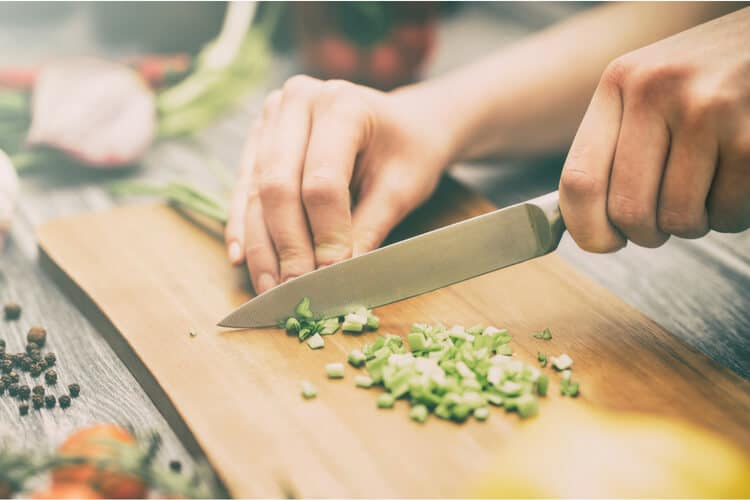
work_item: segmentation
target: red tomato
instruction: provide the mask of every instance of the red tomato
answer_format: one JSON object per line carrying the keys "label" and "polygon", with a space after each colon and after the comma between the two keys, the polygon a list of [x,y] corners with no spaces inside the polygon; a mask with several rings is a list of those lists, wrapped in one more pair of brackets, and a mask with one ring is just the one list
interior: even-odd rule
{"label": "red tomato", "polygon": [[[90,485],[105,498],[144,498],[147,492],[146,486],[142,479],[128,473],[118,471],[115,465],[105,469],[99,468],[92,464],[62,465],[52,471],[53,487],[61,487],[69,483]],[[123,428],[113,424],[100,424],[79,430],[70,435],[58,449],[58,453],[63,456],[76,457],[86,457],[92,459],[106,459],[115,456],[112,447],[107,445],[107,441],[127,446],[133,446],[135,451],[136,440],[132,434]]]}

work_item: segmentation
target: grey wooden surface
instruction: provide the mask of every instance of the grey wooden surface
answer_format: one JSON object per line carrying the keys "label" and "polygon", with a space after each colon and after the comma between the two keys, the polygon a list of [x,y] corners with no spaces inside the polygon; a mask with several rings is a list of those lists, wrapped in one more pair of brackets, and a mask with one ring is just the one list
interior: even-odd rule
{"label": "grey wooden surface", "polygon": [[[294,62],[282,58],[275,64],[267,86],[254,93],[243,108],[226,117],[192,141],[177,141],[156,145],[139,168],[125,174],[48,168],[23,178],[21,206],[9,241],[0,258],[0,302],[15,300],[25,307],[19,323],[0,323],[0,338],[7,339],[9,352],[21,348],[21,340],[30,325],[40,323],[49,329],[49,348],[58,354],[61,387],[74,380],[82,383],[82,394],[70,409],[37,412],[20,419],[16,403],[0,396],[0,436],[10,430],[20,444],[35,447],[54,447],[71,429],[94,422],[112,420],[132,425],[140,434],[152,429],[161,432],[165,443],[164,459],[178,458],[190,465],[190,455],[156,407],[103,338],[39,267],[33,227],[54,217],[107,208],[119,202],[106,194],[106,184],[119,178],[187,179],[220,194],[223,188],[205,164],[210,155],[231,170],[237,159],[244,136],[262,95],[294,71]],[[567,261],[691,345],[745,377],[750,378],[750,232],[736,235],[711,234],[700,241],[673,240],[657,251],[631,247],[612,255],[591,255],[578,250],[567,235],[558,251]],[[468,8],[443,24],[438,48],[428,74],[439,73],[509,42],[577,7],[556,4],[543,11],[536,6],[519,14],[500,4]],[[63,20],[53,20],[54,28],[0,22],[0,63],[19,62],[63,54],[112,52],[95,40],[91,16],[83,9],[74,9]],[[548,160],[504,165],[459,165],[452,170],[453,175],[483,192],[498,205],[507,205],[554,189],[562,158]],[[133,47],[119,48],[117,52],[132,52]]]}

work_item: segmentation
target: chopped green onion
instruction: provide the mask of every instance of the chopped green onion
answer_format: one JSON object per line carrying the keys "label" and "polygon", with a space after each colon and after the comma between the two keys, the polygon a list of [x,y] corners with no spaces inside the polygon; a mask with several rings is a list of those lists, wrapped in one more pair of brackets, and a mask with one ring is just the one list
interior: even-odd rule
{"label": "chopped green onion", "polygon": [[417,404],[411,408],[409,413],[409,417],[413,420],[420,423],[424,423],[428,416],[428,409],[425,405]]}
{"label": "chopped green onion", "polygon": [[348,360],[351,365],[355,367],[362,367],[366,361],[366,357],[361,350],[355,349],[350,352],[348,356]]}
{"label": "chopped green onion", "polygon": [[335,379],[344,378],[344,367],[343,363],[336,362],[325,365],[325,368],[328,378]]}
{"label": "chopped green onion", "polygon": [[369,376],[363,375],[356,375],[354,378],[355,384],[357,387],[364,388],[368,388],[372,387],[373,383],[373,381]]}
{"label": "chopped green onion", "polygon": [[543,353],[538,351],[537,358],[540,363],[542,367],[546,367],[546,366],[548,362],[547,356]]}
{"label": "chopped green onion", "polygon": [[573,361],[571,357],[567,354],[563,354],[557,357],[551,357],[550,360],[553,366],[556,370],[561,371],[566,370],[572,367]]}
{"label": "chopped green onion", "polygon": [[320,336],[321,335],[317,333],[313,335],[307,340],[308,347],[309,346],[312,350],[323,348],[325,344],[324,339]]}
{"label": "chopped green onion", "polygon": [[368,329],[372,330],[376,330],[378,329],[380,320],[378,316],[375,315],[368,311],[367,316],[366,325]]}
{"label": "chopped green onion", "polygon": [[[571,380],[569,376],[562,378],[560,386],[560,391],[561,395],[576,398],[579,394],[579,383]],[[567,371],[563,373],[568,375],[571,371]]]}
{"label": "chopped green onion", "polygon": [[319,333],[322,335],[330,335],[335,333],[339,329],[340,325],[338,318],[330,318],[321,322],[322,327]]}
{"label": "chopped green onion", "polygon": [[533,395],[529,394],[525,394],[525,395],[518,397],[515,403],[516,405],[516,410],[521,417],[524,418],[530,417],[536,415],[538,412],[538,401]]}
{"label": "chopped green onion", "polygon": [[549,328],[546,328],[542,331],[534,334],[533,336],[538,339],[545,340],[551,340],[552,336],[551,332]]}
{"label": "chopped green onion", "polygon": [[301,390],[302,396],[306,399],[311,399],[317,397],[317,391],[315,387],[311,382],[307,381],[303,381],[301,385],[302,389]]}
{"label": "chopped green onion", "polygon": [[542,375],[537,378],[536,384],[537,394],[540,396],[546,396],[548,389],[549,383],[549,379],[546,375]]}
{"label": "chopped green onion", "polygon": [[486,407],[479,407],[474,410],[473,415],[477,420],[482,421],[486,421],[489,416],[489,409]]}
{"label": "chopped green onion", "polygon": [[289,317],[286,321],[284,327],[288,333],[293,334],[298,333],[301,327],[300,321],[293,317]]}
{"label": "chopped green onion", "polygon": [[295,310],[295,314],[298,318],[303,319],[313,319],[313,314],[311,310],[311,302],[309,297],[304,297],[296,307]]}
{"label": "chopped green onion", "polygon": [[364,329],[365,324],[363,321],[362,323],[345,319],[345,320],[341,326],[342,331],[346,332],[355,333],[361,333]]}
{"label": "chopped green onion", "polygon": [[298,337],[300,341],[304,341],[310,336],[313,334],[313,330],[310,328],[301,328],[298,333]]}
{"label": "chopped green onion", "polygon": [[382,393],[377,399],[377,407],[383,409],[392,408],[395,403],[395,398],[389,393]]}

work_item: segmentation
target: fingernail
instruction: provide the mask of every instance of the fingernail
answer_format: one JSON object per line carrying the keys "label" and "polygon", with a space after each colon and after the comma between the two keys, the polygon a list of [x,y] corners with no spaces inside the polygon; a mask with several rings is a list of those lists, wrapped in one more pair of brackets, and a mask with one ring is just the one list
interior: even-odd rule
{"label": "fingernail", "polygon": [[229,245],[228,252],[229,258],[231,263],[236,264],[240,263],[241,257],[241,248],[238,242],[234,241]]}
{"label": "fingernail", "polygon": [[259,276],[258,281],[258,288],[257,292],[260,294],[276,286],[276,281],[273,276],[267,273],[264,273]]}

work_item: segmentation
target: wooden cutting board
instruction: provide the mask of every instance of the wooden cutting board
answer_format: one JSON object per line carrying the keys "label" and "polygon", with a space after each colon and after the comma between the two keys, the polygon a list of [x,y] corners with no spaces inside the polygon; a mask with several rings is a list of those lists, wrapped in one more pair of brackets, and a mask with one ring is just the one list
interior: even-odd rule
{"label": "wooden cutting board", "polygon": [[[360,390],[353,386],[354,369],[348,366],[345,380],[329,381],[324,376],[325,363],[345,360],[348,352],[373,338],[374,334],[328,336],[324,350],[314,351],[279,330],[225,331],[214,326],[217,320],[250,297],[245,276],[228,265],[220,237],[203,230],[169,207],[148,205],[128,207],[49,222],[38,230],[39,243],[46,258],[86,295],[122,337],[113,340],[135,373],[147,367],[146,385],[169,418],[179,416],[200,445],[234,497],[273,497],[292,494],[307,497],[442,497],[466,494],[466,480],[483,469],[522,423],[517,416],[494,408],[488,422],[469,421],[462,426],[432,418],[422,427],[407,418],[408,404],[400,401],[394,410],[377,410],[374,403],[380,389]],[[635,410],[685,419],[726,436],[746,449],[750,448],[750,384],[683,344],[648,319],[572,269],[554,254],[437,291],[378,309],[382,332],[405,334],[412,322],[481,323],[510,328],[518,358],[532,363],[538,350],[554,355],[567,352],[575,359],[574,374],[583,388],[576,405],[622,410]],[[493,209],[489,203],[450,184],[397,230],[396,238]],[[552,374],[552,394],[541,405],[540,419],[556,419],[557,376]],[[300,380],[308,379],[318,386],[319,398],[307,402],[300,397]],[[533,338],[531,334],[549,326],[555,338],[547,343]]]}

